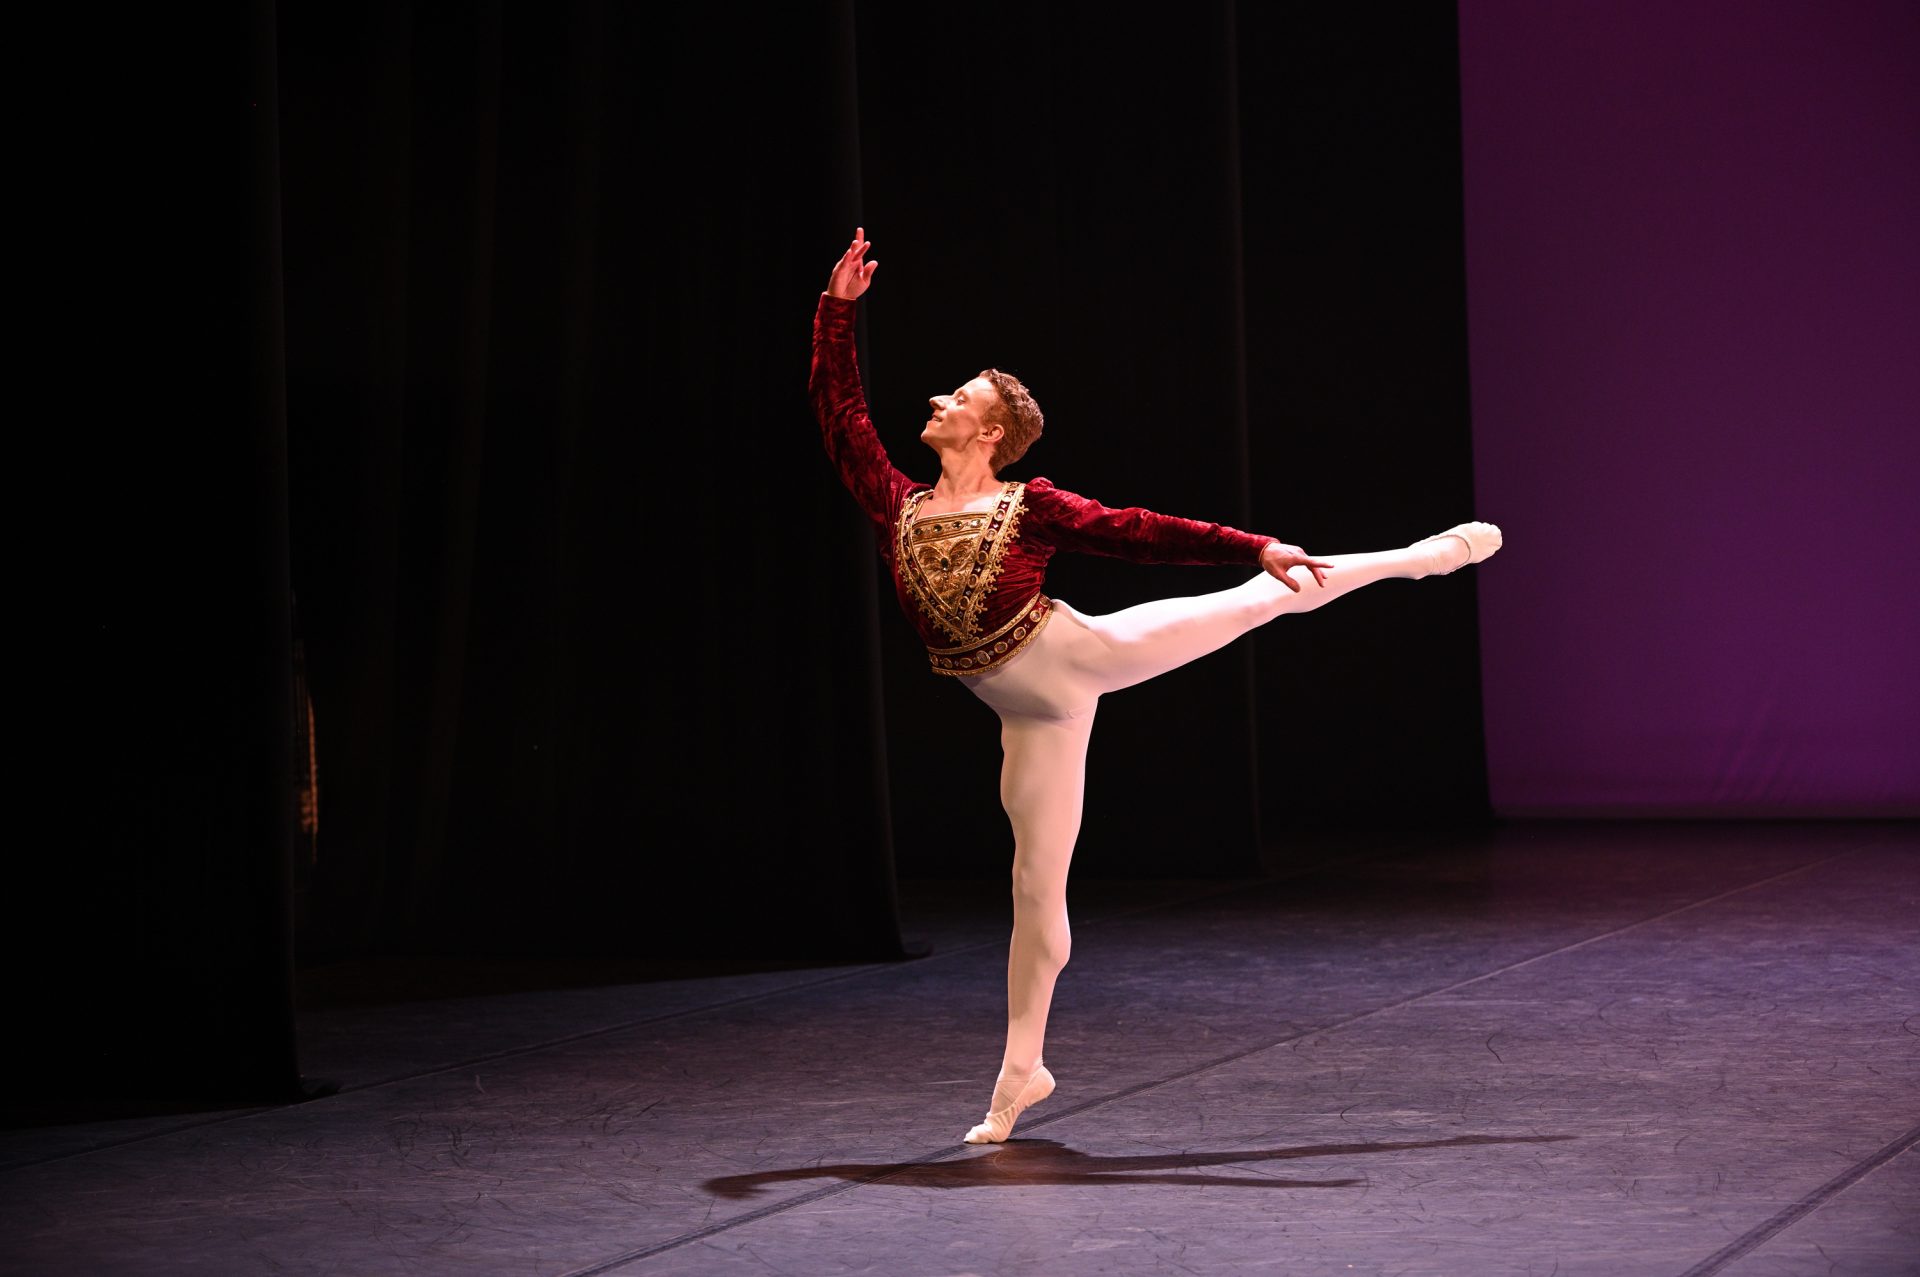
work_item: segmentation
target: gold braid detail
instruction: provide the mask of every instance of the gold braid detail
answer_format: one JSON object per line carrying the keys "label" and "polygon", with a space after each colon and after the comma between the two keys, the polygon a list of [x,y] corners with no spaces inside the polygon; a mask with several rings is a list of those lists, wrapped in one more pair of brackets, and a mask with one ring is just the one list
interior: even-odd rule
{"label": "gold braid detail", "polygon": [[995,539],[977,583],[973,612],[969,619],[977,630],[977,616],[1003,570],[1006,549],[1016,536],[1025,505],[1024,498],[1026,484],[1014,480],[1006,486],[1012,489],[1004,523]]}
{"label": "gold braid detail", "polygon": [[[928,649],[931,671],[941,675],[968,677],[999,668],[1012,659],[1034,641],[1055,614],[1049,599],[1043,609],[1034,606],[1043,601],[1043,593],[1038,592],[1023,605],[1022,611],[994,634],[975,643],[947,649]],[[972,653],[975,660],[954,662],[952,654]],[[1010,631],[1014,637],[1010,641],[998,640]],[[1040,614],[1037,620],[1033,619],[1036,611]]]}
{"label": "gold braid detail", "polygon": [[[999,501],[990,511],[956,511],[928,518],[987,516],[988,530],[973,542],[975,553],[973,571],[960,595],[965,601],[958,609],[944,602],[930,584],[914,551],[913,536],[915,513],[932,489],[912,494],[902,504],[896,527],[895,570],[914,596],[922,611],[952,638],[973,641],[979,633],[979,617],[1002,569],[1007,544],[1015,533],[1024,507],[1025,484],[1013,480],[1003,485]],[[985,542],[984,554],[980,552],[980,543]]]}
{"label": "gold braid detail", "polygon": [[951,655],[971,651],[1000,639],[1022,622],[1029,619],[1028,614],[1041,597],[1041,592],[1037,592],[1023,604],[1022,609],[993,633],[969,641],[954,647],[944,648],[927,648],[929,652],[936,655]]}

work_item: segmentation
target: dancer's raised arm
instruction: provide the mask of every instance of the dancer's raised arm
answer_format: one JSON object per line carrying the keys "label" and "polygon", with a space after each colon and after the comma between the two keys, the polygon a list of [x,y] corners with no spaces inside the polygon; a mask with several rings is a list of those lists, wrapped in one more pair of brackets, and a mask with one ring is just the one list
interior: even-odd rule
{"label": "dancer's raised arm", "polygon": [[913,483],[892,464],[871,423],[857,365],[854,328],[858,297],[866,291],[878,263],[863,261],[869,244],[861,227],[830,275],[828,288],[820,297],[815,315],[809,394],[827,453],[847,487],[870,518],[883,529],[888,526]]}
{"label": "dancer's raised arm", "polygon": [[864,239],[864,228],[856,228],[855,238],[831,272],[827,291],[829,295],[845,300],[857,300],[868,288],[878,265],[878,261],[866,262],[863,257],[872,244]]}

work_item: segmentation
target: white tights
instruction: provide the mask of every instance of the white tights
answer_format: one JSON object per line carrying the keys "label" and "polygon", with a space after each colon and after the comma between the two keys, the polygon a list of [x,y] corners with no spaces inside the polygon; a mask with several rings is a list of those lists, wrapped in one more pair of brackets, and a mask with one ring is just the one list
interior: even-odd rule
{"label": "white tights", "polygon": [[1015,844],[1012,880],[1014,918],[1008,968],[1008,1034],[991,1110],[1008,1104],[1041,1062],[1046,1025],[1056,979],[1071,953],[1066,897],[1068,871],[1081,821],[1088,742],[1100,695],[1133,685],[1185,664],[1284,614],[1310,611],[1369,583],[1392,577],[1417,578],[1464,563],[1467,546],[1457,537],[1444,537],[1394,551],[1316,557],[1331,564],[1322,587],[1303,566],[1289,571],[1302,588],[1296,593],[1265,571],[1237,587],[1205,595],[1155,601],[1103,616],[1088,616],[1055,599],[1048,623],[1026,648],[997,670],[960,680],[1001,717],[1003,751],[1001,799],[1011,823]]}

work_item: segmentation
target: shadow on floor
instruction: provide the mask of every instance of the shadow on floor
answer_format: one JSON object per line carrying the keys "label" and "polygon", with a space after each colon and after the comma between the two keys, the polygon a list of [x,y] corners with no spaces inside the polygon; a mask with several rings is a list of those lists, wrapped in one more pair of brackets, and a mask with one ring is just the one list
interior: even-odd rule
{"label": "shadow on floor", "polygon": [[1146,1183],[1281,1188],[1349,1187],[1367,1183],[1363,1178],[1308,1180],[1177,1173],[1196,1167],[1484,1145],[1558,1142],[1578,1138],[1570,1135],[1520,1136],[1471,1135],[1428,1141],[1313,1145],[1282,1149],[1115,1156],[1088,1155],[1049,1139],[1013,1139],[976,1158],[900,1163],[838,1163],[720,1177],[704,1181],[703,1187],[718,1197],[748,1199],[769,1185],[819,1178],[837,1178],[853,1183],[882,1180],[905,1187],[946,1189],[1000,1186],[1131,1184]]}

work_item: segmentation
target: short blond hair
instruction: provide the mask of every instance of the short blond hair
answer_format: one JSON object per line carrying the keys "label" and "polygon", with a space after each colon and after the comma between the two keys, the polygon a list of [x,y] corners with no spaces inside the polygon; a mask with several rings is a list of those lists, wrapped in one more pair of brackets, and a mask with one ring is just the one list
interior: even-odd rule
{"label": "short blond hair", "polygon": [[1003,427],[1003,437],[995,446],[992,461],[993,472],[997,476],[1002,468],[1019,460],[1043,431],[1044,419],[1040,408],[1024,384],[1012,374],[988,367],[978,374],[994,387],[998,404],[984,415],[984,421]]}

